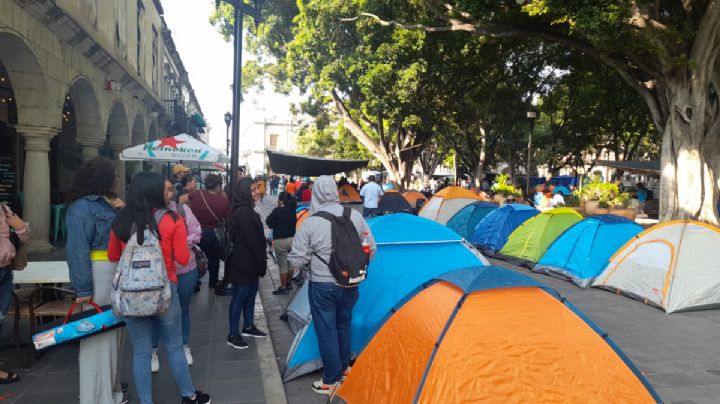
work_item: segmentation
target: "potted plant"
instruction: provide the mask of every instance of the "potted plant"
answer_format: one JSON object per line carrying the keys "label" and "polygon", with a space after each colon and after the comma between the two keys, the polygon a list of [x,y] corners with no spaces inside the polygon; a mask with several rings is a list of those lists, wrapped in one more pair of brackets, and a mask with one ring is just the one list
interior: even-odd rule
{"label": "potted plant", "polygon": [[495,184],[493,185],[492,190],[494,193],[494,202],[500,206],[504,205],[506,201],[509,196],[519,197],[523,194],[519,190],[508,182],[508,175],[498,175],[495,180]]}
{"label": "potted plant", "polygon": [[630,198],[630,193],[624,192],[619,194],[609,202],[610,211],[608,213],[619,216],[624,217],[630,220],[635,220],[637,212],[634,208],[629,208]]}
{"label": "potted plant", "polygon": [[617,185],[610,183],[603,183],[600,177],[596,176],[592,181],[584,186],[582,191],[583,195],[586,200],[585,205],[585,212],[589,215],[595,215],[608,214],[611,203],[620,193]]}

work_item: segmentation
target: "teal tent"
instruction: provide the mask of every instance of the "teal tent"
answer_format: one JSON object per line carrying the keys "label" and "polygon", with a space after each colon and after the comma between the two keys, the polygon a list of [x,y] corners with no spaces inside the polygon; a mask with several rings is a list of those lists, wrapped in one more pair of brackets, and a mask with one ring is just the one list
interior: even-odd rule
{"label": "teal tent", "polygon": [[[461,268],[488,265],[487,260],[476,250],[458,235],[446,227],[434,221],[409,214],[400,213],[374,218],[369,221],[370,227],[377,244],[377,252],[368,270],[368,279],[359,285],[359,299],[353,309],[352,330],[352,350],[356,355],[361,352],[381,325],[382,321],[397,303],[417,287],[439,275]],[[296,336],[287,358],[286,368],[283,375],[285,381],[316,370],[322,367],[317,339],[310,313],[305,313],[307,324]],[[298,294],[294,299],[307,298],[307,294]],[[300,303],[293,301],[292,306],[301,307]]]}
{"label": "teal tent", "polygon": [[471,237],[476,227],[481,220],[486,217],[489,213],[498,208],[497,204],[483,201],[479,201],[468,205],[457,213],[448,221],[447,226],[461,236],[467,240]]}

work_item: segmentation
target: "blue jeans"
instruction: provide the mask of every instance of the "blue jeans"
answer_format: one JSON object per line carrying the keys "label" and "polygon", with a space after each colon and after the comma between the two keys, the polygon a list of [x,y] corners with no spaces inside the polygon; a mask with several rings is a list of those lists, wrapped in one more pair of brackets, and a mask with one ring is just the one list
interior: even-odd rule
{"label": "blue jeans", "polygon": [[309,282],[309,300],[314,328],[316,332],[321,358],[323,362],[323,384],[333,384],[341,380],[343,371],[349,366],[351,357],[351,330],[352,310],[359,297],[358,287],[344,288],[328,282]]}
{"label": "blue jeans", "polygon": [[377,208],[369,208],[363,207],[363,217],[366,218],[371,218],[377,216],[379,212],[379,209]]}
{"label": "blue jeans", "polygon": [[124,318],[133,346],[133,371],[136,388],[141,404],[152,404],[152,377],[151,370],[152,336],[153,325],[158,322],[160,331],[160,336],[168,355],[171,371],[182,396],[187,397],[192,397],[195,393],[183,347],[181,332],[181,313],[176,284],[172,284],[172,300],[169,308],[160,315],[148,317],[128,317]]}
{"label": "blue jeans", "polygon": [[251,328],[254,324],[254,315],[255,301],[258,290],[259,279],[251,283],[232,283],[232,290],[233,294],[229,309],[229,335],[240,335],[239,324],[241,313],[243,316],[243,320],[244,328]]}
{"label": "blue jeans", "polygon": [[218,282],[220,257],[219,256],[219,244],[214,229],[203,229],[202,232],[201,239],[198,245],[207,257],[208,261],[209,285],[214,285]]}
{"label": "blue jeans", "polygon": [[[191,299],[194,293],[198,278],[198,272],[196,268],[188,272],[177,276],[178,280],[177,291],[181,310],[182,330],[182,340],[184,345],[189,345],[190,331],[190,318],[189,307]],[[160,326],[158,322],[155,322],[153,326],[153,348],[155,349],[159,346],[160,332]]]}
{"label": "blue jeans", "polygon": [[9,267],[4,268],[0,268],[0,336],[1,336],[7,313],[9,309],[12,298],[13,278],[13,269]]}

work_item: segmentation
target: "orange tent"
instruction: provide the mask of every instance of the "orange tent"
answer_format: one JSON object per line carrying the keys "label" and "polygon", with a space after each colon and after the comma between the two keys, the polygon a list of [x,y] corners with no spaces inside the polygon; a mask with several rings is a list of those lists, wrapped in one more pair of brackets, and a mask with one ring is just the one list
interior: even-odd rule
{"label": "orange tent", "polygon": [[341,203],[361,203],[362,199],[355,188],[348,184],[345,184],[339,188],[338,192],[339,194],[339,198]]}
{"label": "orange tent", "polygon": [[478,195],[471,191],[461,187],[447,187],[436,193],[433,196],[428,202],[424,204],[418,215],[435,221],[444,225],[457,213],[466,206],[481,199]]}
{"label": "orange tent", "polygon": [[499,267],[488,266],[458,270],[444,274],[420,287],[394,309],[393,313],[359,356],[345,382],[340,386],[331,403],[394,403],[551,402],[575,403],[619,401],[637,403],[662,402],[646,380],[603,331],[593,324],[573,306],[553,291],[527,276]]}
{"label": "orange tent", "polygon": [[417,206],[417,202],[418,200],[422,200],[426,203],[427,199],[421,192],[411,190],[404,193],[403,195],[410,205],[414,208]]}

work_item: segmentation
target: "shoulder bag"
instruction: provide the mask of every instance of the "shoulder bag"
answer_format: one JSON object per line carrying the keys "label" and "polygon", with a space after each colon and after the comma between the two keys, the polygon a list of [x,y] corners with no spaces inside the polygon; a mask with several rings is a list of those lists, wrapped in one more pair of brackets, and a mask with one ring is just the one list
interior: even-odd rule
{"label": "shoulder bag", "polygon": [[230,254],[232,248],[230,238],[227,233],[227,229],[224,222],[218,218],[210,207],[205,197],[204,191],[201,191],[200,194],[203,201],[206,207],[218,224],[218,227],[214,229],[218,244],[218,254],[221,260],[226,261]]}

